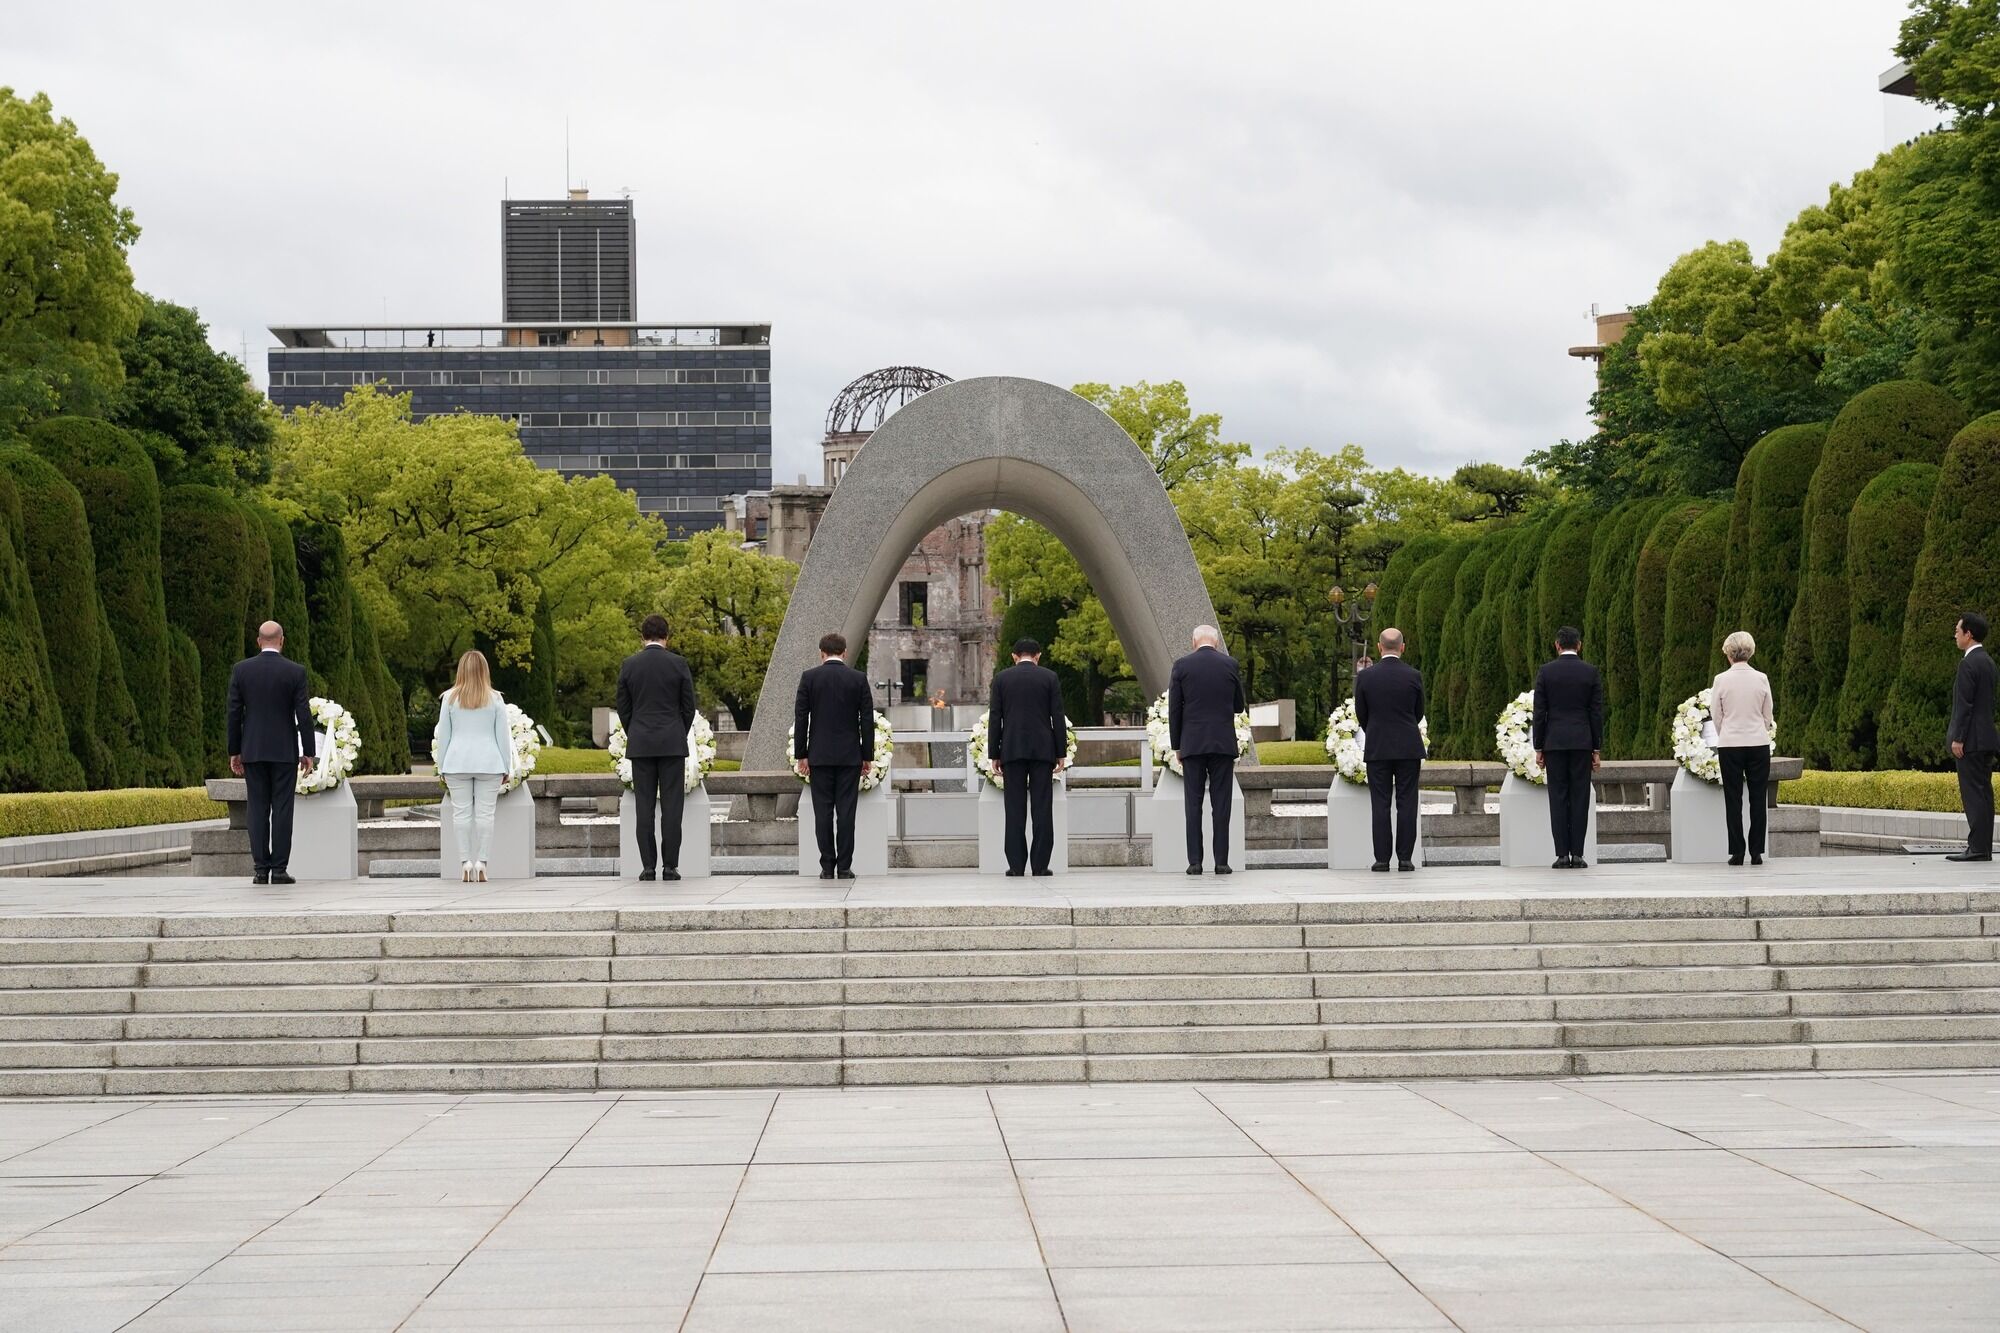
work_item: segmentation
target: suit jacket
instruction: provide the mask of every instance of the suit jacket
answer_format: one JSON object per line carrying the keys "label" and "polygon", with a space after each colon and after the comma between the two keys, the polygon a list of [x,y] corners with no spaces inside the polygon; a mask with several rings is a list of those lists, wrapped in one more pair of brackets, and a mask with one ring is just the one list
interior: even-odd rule
{"label": "suit jacket", "polygon": [[1178,658],[1171,671],[1169,693],[1169,727],[1171,748],[1184,755],[1221,755],[1233,758],[1240,755],[1234,718],[1247,707],[1237,662],[1219,649],[1204,647]]}
{"label": "suit jacket", "polygon": [[873,692],[864,674],[837,658],[830,658],[801,675],[795,698],[794,754],[816,766],[853,767],[872,761],[874,742]]}
{"label": "suit jacket", "polygon": [[315,731],[310,706],[307,668],[275,651],[264,651],[238,662],[231,670],[227,702],[227,752],[248,762],[294,763],[300,757],[315,757]]}
{"label": "suit jacket", "polygon": [[1059,762],[1067,753],[1067,727],[1061,696],[1060,680],[1054,671],[1027,660],[1002,669],[993,679],[989,717],[988,753],[1003,763],[1016,761]]}
{"label": "suit jacket", "polygon": [[1379,663],[1358,673],[1354,686],[1356,719],[1364,731],[1364,761],[1422,760],[1426,753],[1420,728],[1426,704],[1422,672],[1395,656],[1386,656]]}
{"label": "suit jacket", "polygon": [[1716,726],[1716,748],[1735,748],[1769,746],[1771,725],[1774,721],[1774,704],[1768,678],[1746,662],[1737,662],[1716,676],[1712,686],[1711,717]]}
{"label": "suit jacket", "polygon": [[1956,674],[1951,718],[1947,738],[1948,742],[1962,742],[1967,752],[1984,752],[2000,750],[2000,734],[1994,723],[1996,666],[1985,647],[1980,645],[1963,654]]}
{"label": "suit jacket", "polygon": [[1603,748],[1605,693],[1600,670],[1574,653],[1564,653],[1540,667],[1534,687],[1533,698],[1532,744],[1536,750],[1582,750],[1599,751]]}
{"label": "suit jacket", "polygon": [[627,756],[633,758],[685,758],[688,753],[687,735],[698,707],[691,672],[685,659],[661,646],[648,645],[624,660],[617,679],[615,708],[627,734]]}

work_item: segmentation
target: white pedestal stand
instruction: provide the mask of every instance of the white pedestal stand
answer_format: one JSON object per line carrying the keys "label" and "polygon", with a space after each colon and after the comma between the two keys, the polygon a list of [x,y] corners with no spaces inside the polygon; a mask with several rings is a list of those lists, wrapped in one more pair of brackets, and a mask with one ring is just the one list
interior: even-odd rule
{"label": "white pedestal stand", "polygon": [[[1677,772],[1669,793],[1670,859],[1677,864],[1724,864],[1728,858],[1726,804],[1722,786],[1702,781],[1682,767]],[[1746,807],[1744,825],[1747,836],[1748,812]],[[1747,790],[1743,795],[1747,806]]]}
{"label": "white pedestal stand", "polygon": [[332,790],[294,797],[293,837],[287,872],[299,881],[347,880],[358,875],[358,808],[350,784],[344,781]]}
{"label": "white pedestal stand", "polygon": [[[1367,870],[1375,864],[1372,825],[1372,806],[1369,788],[1336,777],[1329,786],[1327,800],[1328,868],[1335,870]],[[1424,849],[1419,815],[1419,829],[1412,860],[1414,865],[1424,865]],[[1395,825],[1392,802],[1392,831]]]}
{"label": "white pedestal stand", "polygon": [[[534,876],[535,846],[535,807],[533,798],[525,782],[496,801],[493,827],[486,860],[488,880],[530,879]],[[459,846],[450,797],[447,792],[440,799],[440,875],[444,880],[460,878],[465,855]]]}
{"label": "white pedestal stand", "polygon": [[[885,773],[881,782],[871,789],[860,792],[856,802],[855,841],[852,870],[857,877],[887,877],[889,866],[888,844],[894,813],[892,774]],[[820,863],[812,796],[809,785],[803,785],[799,796],[798,833],[799,875],[817,878]]]}
{"label": "white pedestal stand", "polygon": [[[1156,783],[1151,799],[1140,803],[1140,817],[1145,820],[1152,840],[1152,869],[1158,873],[1186,873],[1185,780],[1163,765],[1156,772]],[[1232,776],[1232,803],[1230,821],[1230,865],[1239,871],[1247,862],[1244,798],[1240,785]],[[1213,870],[1212,816],[1204,801],[1203,818],[1204,869]]]}
{"label": "white pedestal stand", "polygon": [[[711,874],[711,802],[704,784],[684,796],[681,824],[681,846],[678,872],[683,880],[708,878]],[[620,796],[619,876],[627,878],[635,876],[643,869],[638,847],[636,801],[632,791],[626,790]]]}
{"label": "white pedestal stand", "polygon": [[[1008,867],[1005,854],[1005,796],[999,788],[981,780],[977,806],[978,828],[978,869],[980,874],[1004,874]],[[1051,816],[1054,835],[1049,867],[1053,872],[1062,873],[1068,870],[1069,815],[1066,783],[1058,778],[1053,783],[1051,798]],[[1028,834],[1031,845],[1035,826],[1030,815]]]}
{"label": "white pedestal stand", "polygon": [[[1502,867],[1550,867],[1555,859],[1554,841],[1550,824],[1547,787],[1528,782],[1509,772],[1503,781],[1500,794],[1500,854]],[[1586,833],[1584,859],[1594,865],[1598,859],[1598,814],[1594,797]]]}

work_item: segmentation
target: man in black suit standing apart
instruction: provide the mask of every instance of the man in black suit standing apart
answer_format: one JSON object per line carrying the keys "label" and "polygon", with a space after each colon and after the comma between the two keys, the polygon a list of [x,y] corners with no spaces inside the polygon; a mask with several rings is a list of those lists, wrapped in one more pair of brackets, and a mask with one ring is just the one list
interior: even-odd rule
{"label": "man in black suit standing apart", "polygon": [[1594,805],[1593,775],[1600,763],[1604,723],[1605,692],[1599,669],[1580,658],[1581,632],[1573,626],[1562,626],[1555,635],[1556,658],[1540,667],[1533,691],[1532,741],[1538,761],[1546,771],[1549,806],[1557,870],[1588,868],[1583,853]]}
{"label": "man in black suit standing apart", "polygon": [[1983,615],[1966,611],[1956,623],[1955,640],[1963,655],[1957,669],[1948,739],[1956,763],[1962,803],[1970,825],[1966,851],[1948,856],[1948,861],[1983,862],[1992,860],[1994,808],[1992,773],[1996,751],[2000,751],[2000,734],[1994,723],[1996,667],[1983,645],[1989,626]]}
{"label": "man in black suit standing apart", "polygon": [[821,879],[853,879],[856,810],[860,777],[871,771],[874,748],[873,694],[864,674],[845,664],[846,639],[831,632],[820,639],[821,664],[801,675],[795,699],[794,750],[801,772],[808,777],[819,852]]}
{"label": "man in black suit standing apart", "polygon": [[1205,790],[1212,812],[1215,874],[1229,874],[1229,825],[1233,799],[1233,771],[1239,750],[1234,718],[1247,707],[1237,662],[1222,650],[1220,630],[1211,625],[1201,625],[1192,633],[1193,651],[1175,661],[1169,678],[1169,743],[1181,761],[1184,786],[1188,875],[1202,874],[1203,846],[1200,814]]}
{"label": "man in black suit standing apart", "polygon": [[[691,670],[685,659],[667,649],[668,623],[662,615],[652,613],[641,624],[643,647],[623,662],[617,679],[615,707],[627,737],[627,755],[632,764],[641,881],[653,881],[657,864],[661,880],[678,881],[688,735],[697,707]],[[659,819],[656,844],[655,805]]]}
{"label": "man in black suit standing apart", "polygon": [[231,772],[245,779],[249,839],[255,884],[294,884],[288,872],[296,777],[311,770],[315,761],[315,732],[309,704],[307,668],[283,656],[284,629],[275,621],[265,621],[258,629],[259,652],[232,667],[227,700],[227,743]]}
{"label": "man in black suit standing apart", "polygon": [[1421,728],[1425,705],[1423,673],[1402,661],[1405,642],[1399,629],[1386,627],[1378,637],[1379,662],[1356,676],[1354,687],[1355,717],[1364,734],[1364,754],[1371,800],[1374,856],[1373,872],[1388,872],[1391,849],[1391,795],[1395,805],[1394,846],[1398,871],[1413,871],[1419,816],[1419,780],[1425,752]]}
{"label": "man in black suit standing apart", "polygon": [[[988,736],[989,754],[997,755],[1002,766],[1007,876],[1020,877],[1030,865],[1035,876],[1049,876],[1054,843],[1053,812],[1053,774],[1066,765],[1067,729],[1058,675],[1038,663],[1042,648],[1036,640],[1023,638],[1012,646],[1013,665],[997,673],[992,685]],[[1031,809],[1034,825],[1032,848],[1026,831]]]}

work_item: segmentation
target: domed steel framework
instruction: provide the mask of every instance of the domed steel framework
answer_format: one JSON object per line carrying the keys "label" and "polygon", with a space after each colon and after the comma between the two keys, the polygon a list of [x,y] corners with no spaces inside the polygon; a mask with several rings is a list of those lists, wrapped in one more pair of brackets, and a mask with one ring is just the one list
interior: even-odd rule
{"label": "domed steel framework", "polygon": [[873,431],[898,409],[926,392],[952,382],[951,377],[929,369],[913,366],[894,366],[875,370],[854,380],[842,389],[833,401],[827,417],[826,432],[829,436]]}

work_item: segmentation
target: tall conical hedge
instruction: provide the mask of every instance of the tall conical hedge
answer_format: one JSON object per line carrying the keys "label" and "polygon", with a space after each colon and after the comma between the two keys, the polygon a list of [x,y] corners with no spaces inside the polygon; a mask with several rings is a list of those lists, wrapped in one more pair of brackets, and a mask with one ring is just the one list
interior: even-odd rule
{"label": "tall conical hedge", "polygon": [[254,554],[243,509],[230,494],[209,486],[185,485],[169,488],[161,498],[162,576],[170,622],[187,633],[200,655],[205,777],[226,774],[226,704],[229,677],[235,663],[245,655],[243,641]]}
{"label": "tall conical hedge", "polygon": [[1593,574],[1592,594],[1595,598],[1603,584],[1602,626],[1594,640],[1586,627],[1586,650],[1600,662],[1604,673],[1607,703],[1606,750],[1617,757],[1631,757],[1639,722],[1640,677],[1634,591],[1640,553],[1658,519],[1673,502],[1653,499],[1634,502],[1603,542],[1602,572]]}
{"label": "tall conical hedge", "polygon": [[372,623],[359,598],[353,604],[355,651],[354,657],[357,681],[373,719],[374,740],[364,758],[363,771],[371,773],[401,774],[409,771],[408,729],[405,720],[405,707],[400,690],[386,668]]}
{"label": "tall conical hedge", "polygon": [[1945,391],[1916,381],[1892,381],[1861,391],[1841,410],[1830,428],[1807,496],[1802,587],[1794,618],[1805,615],[1802,632],[1788,632],[1784,656],[1795,661],[1800,650],[1810,655],[1810,669],[1788,674],[1779,711],[1786,729],[1803,723],[1803,730],[1788,733],[1801,738],[1800,749],[1809,760],[1824,767],[1839,748],[1838,701],[1846,671],[1850,616],[1846,541],[1852,504],[1871,479],[1886,467],[1901,461],[1937,462],[1954,433],[1966,422],[1963,408]]}
{"label": "tall conical hedge", "polygon": [[254,504],[250,506],[251,514],[261,528],[270,553],[272,588],[270,616],[285,628],[285,655],[311,668],[310,623],[305,601],[304,586],[298,571],[295,545],[290,528],[283,518],[269,509]]}
{"label": "tall conical hedge", "polygon": [[87,514],[98,590],[105,615],[114,632],[129,696],[138,713],[145,785],[182,785],[200,780],[199,772],[184,772],[170,729],[167,624],[161,574],[160,496],[154,465],[142,446],[126,431],[94,419],[62,417],[39,421],[27,431],[30,447],[56,465],[79,492]]}
{"label": "tall conical hedge", "polygon": [[1484,534],[1473,542],[1454,575],[1452,594],[1439,629],[1441,660],[1426,681],[1426,701],[1432,738],[1454,744],[1464,733],[1475,627],[1474,614],[1479,607],[1489,569],[1506,547],[1505,530]]}
{"label": "tall conical hedge", "polygon": [[[1666,609],[1672,558],[1683,536],[1709,507],[1704,502],[1692,501],[1670,504],[1655,522],[1642,545],[1634,570],[1632,612],[1639,687],[1628,720],[1629,732],[1624,741],[1627,751],[1632,757],[1658,757],[1670,748],[1666,716],[1662,711],[1662,686],[1666,633]],[[1680,701],[1675,698],[1664,705],[1669,708]]]}
{"label": "tall conical hedge", "polygon": [[1513,573],[1513,552],[1523,535],[1517,526],[1495,534],[1499,547],[1489,564],[1478,603],[1471,614],[1466,702],[1454,730],[1449,750],[1433,751],[1441,756],[1483,760],[1495,754],[1494,724],[1505,705],[1519,692],[1507,671],[1500,629],[1504,590]]}
{"label": "tall conical hedge", "polygon": [[1402,627],[1402,619],[1412,614],[1402,603],[1404,589],[1423,565],[1450,544],[1450,538],[1438,533],[1423,533],[1404,543],[1389,559],[1378,582],[1379,593],[1375,613],[1375,623],[1382,627]]}
{"label": "tall conical hedge", "polygon": [[274,619],[274,595],[275,575],[273,554],[258,508],[239,499],[237,505],[243,521],[246,557],[244,575],[245,600],[243,637],[240,656],[247,656],[260,650],[256,633],[264,622]]}
{"label": "tall conical hedge", "polygon": [[1901,660],[1901,639],[1912,579],[1924,541],[1926,521],[1940,475],[1938,466],[1910,461],[1883,470],[1863,490],[1851,510],[1848,545],[1848,572],[1851,609],[1847,672],[1838,701],[1838,742],[1831,753],[1836,768],[1865,770],[1877,766],[1879,716],[1895,685]]}
{"label": "tall conical hedge", "polygon": [[1707,686],[1721,666],[1719,643],[1714,637],[1716,608],[1725,566],[1732,516],[1730,508],[1719,506],[1706,511],[1690,525],[1675,546],[1668,570],[1661,680],[1657,706],[1663,743],[1670,734],[1669,718],[1683,700]]}
{"label": "tall conical hedge", "polygon": [[400,709],[387,725],[380,717],[372,674],[363,667],[357,624],[357,602],[350,583],[343,537],[337,525],[303,520],[292,527],[298,569],[304,589],[313,655],[312,670],[323,683],[324,694],[353,714],[363,745],[356,765],[361,772],[379,772],[385,750],[393,754],[393,742],[385,740],[385,725],[406,736]]}
{"label": "tall conical hedge", "polygon": [[206,742],[204,722],[202,664],[199,651],[191,637],[177,626],[169,626],[165,637],[168,684],[167,711],[171,743],[182,771],[190,776],[188,782],[199,782],[205,765]]}
{"label": "tall conical hedge", "polygon": [[[1783,697],[1787,641],[1803,562],[1803,509],[1829,428],[1828,422],[1783,427],[1762,438],[1745,458],[1744,470],[1752,477],[1750,502],[1746,509],[1740,489],[1732,520],[1730,560],[1716,626],[1719,639],[1736,630],[1749,631],[1758,642],[1756,666],[1768,676],[1775,695]],[[1744,519],[1744,532],[1739,542],[1734,519]],[[1732,577],[1741,584],[1733,600],[1730,594]]]}
{"label": "tall conical hedge", "polygon": [[1427,562],[1412,585],[1416,601],[1415,615],[1410,614],[1406,598],[1402,626],[1407,636],[1414,663],[1429,674],[1443,668],[1443,623],[1454,592],[1457,571],[1472,550],[1473,542],[1462,540],[1453,543]]}
{"label": "tall conical hedge", "polygon": [[137,786],[144,780],[146,767],[139,745],[137,716],[98,593],[94,556],[82,498],[54,464],[20,444],[0,449],[0,466],[12,474],[19,495],[28,572],[38,608],[46,608],[44,633],[56,695],[60,703],[71,752],[82,765],[86,782],[93,788]]}
{"label": "tall conical hedge", "polygon": [[84,786],[84,769],[70,750],[29,568],[28,544],[20,494],[11,472],[0,468],[0,791],[73,790]]}
{"label": "tall conical hedge", "polygon": [[1945,740],[1959,655],[1951,637],[1958,615],[1972,610],[2000,620],[2000,412],[1979,418],[1959,431],[1945,454],[1926,521],[1924,540],[1904,612],[1898,675],[1879,724],[1878,766],[1939,768],[1950,762]]}
{"label": "tall conical hedge", "polygon": [[1555,525],[1546,514],[1534,515],[1520,526],[1518,538],[1512,543],[1511,571],[1498,608],[1502,653],[1512,697],[1531,686],[1535,672],[1545,657],[1550,636],[1538,625],[1539,601],[1536,585],[1540,560]]}
{"label": "tall conical hedge", "polygon": [[1568,624],[1582,631],[1587,611],[1594,535],[1600,517],[1597,512],[1582,504],[1572,506],[1556,521],[1541,555],[1536,580],[1536,621],[1543,637],[1552,642],[1556,629]]}

